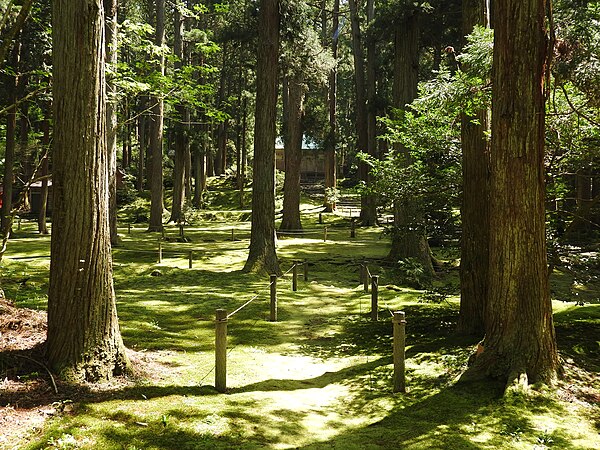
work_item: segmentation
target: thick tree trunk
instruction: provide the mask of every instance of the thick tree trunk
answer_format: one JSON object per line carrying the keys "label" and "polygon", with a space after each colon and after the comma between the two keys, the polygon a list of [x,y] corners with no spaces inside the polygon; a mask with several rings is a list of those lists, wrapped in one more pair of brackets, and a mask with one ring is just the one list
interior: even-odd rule
{"label": "thick tree trunk", "polygon": [[[462,226],[460,280],[461,301],[457,331],[462,334],[480,335],[484,332],[483,317],[484,306],[487,300],[487,293],[489,222],[489,147],[485,133],[489,127],[489,115],[487,110],[477,111],[474,116],[463,114],[461,118],[461,125],[463,200],[461,214]],[[476,25],[489,26],[487,0],[464,0],[462,7],[462,31],[464,36],[470,34]]]}
{"label": "thick tree trunk", "polygon": [[[159,232],[163,231],[162,216],[164,208],[163,188],[163,131],[164,105],[162,96],[158,95],[150,98],[152,105],[150,123],[150,137],[151,171],[149,177],[151,196],[151,205],[149,225],[148,231],[155,232]],[[165,0],[156,0],[156,22],[155,45],[160,46],[164,45],[165,25]],[[162,75],[164,75],[164,56],[160,57],[159,66],[155,69]]]}
{"label": "thick tree trunk", "polygon": [[53,88],[55,128],[54,137],[54,167],[53,188],[54,202],[48,306],[47,354],[50,367],[68,379],[79,380],[93,380],[106,379],[127,369],[128,364],[119,330],[113,285],[108,207],[109,198],[108,185],[109,156],[106,147],[105,130],[104,23],[103,5],[97,0],[85,0],[78,2],[67,0],[54,0],[53,5]]}
{"label": "thick tree trunk", "polygon": [[[416,260],[423,268],[425,277],[431,278],[434,274],[430,249],[426,237],[423,217],[418,198],[406,198],[397,200],[394,205],[394,227],[389,258],[395,261],[411,258]],[[401,23],[396,26],[395,43],[394,82],[393,88],[394,106],[400,110],[404,110],[406,105],[410,103],[417,97],[418,79],[419,33],[419,20],[417,11],[411,14],[407,12]],[[405,167],[411,166],[412,160],[408,149],[398,144],[395,150],[401,154]]]}
{"label": "thick tree trunk", "polygon": [[[110,78],[107,81],[106,125],[106,143],[109,156],[109,216],[111,244],[114,246],[119,246],[119,240],[117,226],[117,111],[117,90],[115,85]],[[116,72],[117,60],[117,0],[103,0],[104,4],[105,18],[105,37],[106,41],[105,50],[105,61],[106,65],[111,71]]]}
{"label": "thick tree trunk", "polygon": [[[335,190],[337,187],[337,160],[336,156],[337,136],[337,64],[339,31],[339,14],[340,0],[334,0],[332,28],[333,30],[332,55],[336,63],[329,74],[328,101],[329,126],[327,139],[325,143],[325,186],[326,190]],[[332,212],[335,208],[335,202],[325,196],[324,206],[327,212]]]}
{"label": "thick tree trunk", "polygon": [[256,72],[257,88],[255,121],[254,168],[252,200],[252,214],[251,239],[248,258],[244,267],[244,271],[266,271],[271,274],[280,272],[276,253],[275,240],[275,151],[277,104],[277,83],[280,15],[278,0],[260,0],[258,27],[259,32],[258,39],[257,68]]}
{"label": "thick tree trunk", "polygon": [[283,211],[282,221],[280,227],[281,230],[302,230],[300,213],[301,171],[303,131],[304,97],[308,87],[299,79],[295,77],[288,82],[288,96],[287,127],[286,132],[287,136],[285,144],[285,169]]}
{"label": "thick tree trunk", "polygon": [[492,124],[490,195],[490,231],[488,289],[488,301],[486,305],[484,350],[471,369],[471,374],[482,374],[507,380],[507,385],[554,381],[559,363],[558,359],[549,293],[545,238],[544,123],[544,79],[547,43],[545,37],[545,0],[507,0],[495,5]]}

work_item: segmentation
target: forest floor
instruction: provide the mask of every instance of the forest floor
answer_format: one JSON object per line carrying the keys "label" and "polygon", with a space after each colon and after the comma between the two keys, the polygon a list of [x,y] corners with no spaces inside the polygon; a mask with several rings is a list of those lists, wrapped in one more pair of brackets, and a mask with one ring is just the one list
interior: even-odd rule
{"label": "forest floor", "polygon": [[[305,233],[280,238],[278,253],[284,273],[298,260],[310,263],[307,282],[301,275],[296,293],[291,290],[291,271],[278,281],[279,321],[269,322],[268,280],[261,276],[241,273],[250,237],[246,211],[204,212],[185,227],[185,239],[181,239],[178,228],[170,226],[162,240],[163,260],[157,263],[158,236],[147,234],[142,224],[121,227],[122,244],[113,251],[116,290],[122,335],[137,373],[133,377],[120,377],[107,384],[72,386],[52,377],[43,365],[49,238],[35,234],[33,223],[26,223],[10,242],[6,260],[2,264],[2,286],[8,299],[0,302],[0,449],[120,449],[283,448],[532,449],[600,449],[600,290],[593,280],[574,280],[573,266],[552,276],[557,338],[565,372],[555,389],[536,386],[527,394],[502,395],[503,387],[494,383],[456,384],[477,341],[454,334],[458,310],[456,252],[452,249],[436,249],[436,255],[446,263],[436,279],[436,290],[424,291],[411,286],[384,260],[390,245],[381,228],[358,228],[356,238],[350,238],[347,219],[325,214],[322,225],[313,211],[304,217]],[[229,320],[228,391],[221,395],[214,389],[214,314],[216,307],[232,311],[254,297],[254,301]],[[407,394],[392,393],[391,325],[390,311],[404,310],[407,317]],[[359,281],[358,265],[366,257],[371,273],[380,275],[380,321],[369,320],[370,296]],[[193,269],[187,268],[190,249],[193,253]],[[323,226],[329,227],[325,242]]]}

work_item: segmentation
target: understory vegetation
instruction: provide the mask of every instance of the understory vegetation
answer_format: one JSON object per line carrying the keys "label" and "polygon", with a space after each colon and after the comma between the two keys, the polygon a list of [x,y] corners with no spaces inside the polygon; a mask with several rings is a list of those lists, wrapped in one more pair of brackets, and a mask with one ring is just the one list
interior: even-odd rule
{"label": "understory vegetation", "polygon": [[[417,289],[409,269],[401,273],[386,260],[390,242],[382,227],[360,227],[351,239],[348,216],[322,213],[323,224],[309,198],[302,203],[305,234],[279,237],[277,251],[284,273],[297,261],[308,261],[308,281],[300,274],[297,292],[291,291],[291,271],[278,280],[278,322],[269,322],[269,279],[242,271],[249,240],[248,211],[236,211],[227,206],[237,200],[226,189],[213,189],[220,208],[191,213],[182,238],[180,227],[167,226],[162,242],[162,263],[158,263],[158,234],[146,233],[147,225],[136,223],[134,202],[120,214],[121,245],[113,249],[115,284],[122,335],[136,369],[136,376],[119,378],[105,386],[88,385],[76,391],[58,381],[58,394],[53,394],[49,376],[43,368],[23,363],[20,370],[7,370],[19,355],[35,359],[35,351],[3,353],[0,416],[24,409],[48,419],[0,439],[0,448],[45,449],[101,449],[298,448],[399,448],[588,449],[600,447],[600,341],[599,271],[596,251],[574,251],[558,257],[551,280],[557,338],[564,369],[557,391],[536,385],[529,393],[503,396],[503,385],[490,382],[467,386],[457,382],[478,342],[455,334],[459,300],[457,248],[450,246],[434,248],[435,255],[441,263],[432,287]],[[46,310],[50,237],[37,234],[33,223],[23,221],[11,240],[2,265],[4,295],[19,307]],[[229,320],[227,392],[219,395],[214,387],[214,318],[217,307],[231,312],[256,296],[255,300]],[[407,394],[392,394],[391,311],[405,310],[407,321]],[[370,320],[371,294],[364,291],[359,275],[359,264],[366,259],[371,274],[379,274],[379,322]],[[193,250],[193,267],[189,269],[189,252]],[[21,390],[30,383],[31,392]]]}

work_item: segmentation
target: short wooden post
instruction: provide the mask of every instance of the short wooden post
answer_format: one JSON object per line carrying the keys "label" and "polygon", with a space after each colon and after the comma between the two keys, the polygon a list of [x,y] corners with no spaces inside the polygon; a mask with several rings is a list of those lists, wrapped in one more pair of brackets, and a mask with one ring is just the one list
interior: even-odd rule
{"label": "short wooden post", "polygon": [[191,250],[190,249],[188,257],[189,261],[189,269],[192,269],[193,267],[193,251]]}
{"label": "short wooden post", "polygon": [[184,238],[184,228],[183,223],[179,223],[179,227],[180,237],[183,238]]}
{"label": "short wooden post", "polygon": [[318,223],[321,224],[323,223],[322,217],[322,213],[320,211],[319,216],[319,218]]}
{"label": "short wooden post", "polygon": [[234,234],[235,232],[233,227],[231,230],[231,241],[234,241],[235,240],[235,236]]}
{"label": "short wooden post", "polygon": [[355,238],[356,233],[355,230],[355,223],[354,219],[351,219],[351,225],[350,236],[351,238]]}
{"label": "short wooden post", "polygon": [[371,275],[372,282],[371,303],[371,319],[376,322],[378,319],[378,275]]}
{"label": "short wooden post", "polygon": [[273,273],[270,277],[270,322],[277,322],[277,275]]}
{"label": "short wooden post", "polygon": [[367,263],[366,261],[363,261],[364,275],[363,282],[364,292],[368,292],[369,290],[369,273]]}
{"label": "short wooden post", "polygon": [[164,227],[161,227],[161,235],[164,240],[165,237],[165,231]]}
{"label": "short wooden post", "polygon": [[406,327],[405,312],[401,311],[397,311],[393,313],[393,363],[394,367],[393,382],[393,392],[406,392],[405,377],[405,329]]}
{"label": "short wooden post", "polygon": [[132,228],[130,223],[129,225],[128,223],[128,234],[131,234],[131,228]]}
{"label": "short wooden post", "polygon": [[324,227],[324,242],[326,242],[327,241],[327,237],[328,231],[327,227]]}
{"label": "short wooden post", "polygon": [[303,266],[304,272],[304,280],[305,282],[308,281],[308,261],[306,260],[304,260],[304,268]]}
{"label": "short wooden post", "polygon": [[21,217],[19,217],[18,220],[18,229],[20,232],[21,228]]}
{"label": "short wooden post", "polygon": [[226,368],[227,358],[227,311],[223,309],[216,309],[216,323],[215,346],[215,387],[218,392],[222,393],[226,391],[226,378],[227,372]]}
{"label": "short wooden post", "polygon": [[295,292],[297,291],[297,287],[298,269],[298,264],[295,260],[293,263],[292,274],[292,291]]}
{"label": "short wooden post", "polygon": [[162,243],[159,239],[158,248],[158,263],[162,263]]}

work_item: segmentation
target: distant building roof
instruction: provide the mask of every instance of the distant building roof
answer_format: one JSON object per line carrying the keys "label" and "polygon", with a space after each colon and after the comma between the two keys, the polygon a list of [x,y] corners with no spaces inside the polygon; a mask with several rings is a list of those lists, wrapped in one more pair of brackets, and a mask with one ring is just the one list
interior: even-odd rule
{"label": "distant building roof", "polygon": [[[305,135],[304,137],[303,135],[302,149],[314,150],[318,149],[318,146],[316,142]],[[284,145],[282,137],[281,136],[276,138],[275,144],[275,148],[278,149],[283,149]]]}

